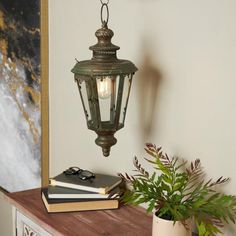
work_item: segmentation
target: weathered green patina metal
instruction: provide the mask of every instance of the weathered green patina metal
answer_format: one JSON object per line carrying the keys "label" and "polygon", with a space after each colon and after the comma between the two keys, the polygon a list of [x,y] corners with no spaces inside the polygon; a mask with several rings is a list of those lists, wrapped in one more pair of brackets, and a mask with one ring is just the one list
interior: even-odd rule
{"label": "weathered green patina metal", "polygon": [[[103,156],[109,156],[111,146],[115,144],[117,141],[114,135],[116,131],[124,127],[124,123],[126,114],[132,79],[133,75],[137,70],[136,66],[131,62],[127,60],[122,60],[118,59],[116,53],[121,48],[111,43],[111,39],[115,33],[107,26],[109,15],[107,4],[103,2],[101,10],[102,29],[97,30],[95,34],[98,40],[97,44],[93,45],[89,49],[93,51],[93,55],[92,60],[78,61],[72,70],[76,82],[77,82],[87,122],[88,128],[95,131],[99,137],[95,141],[97,145],[101,146],[103,151]],[[108,104],[109,118],[104,120],[102,117],[102,110],[101,108],[103,101],[99,96],[97,81],[101,82],[105,78],[109,78],[111,82],[111,93]],[[107,9],[107,21],[103,20],[103,8]],[[85,83],[84,89],[86,90],[87,98],[82,90],[82,83]],[[124,87],[127,87],[126,95],[124,95]]]}

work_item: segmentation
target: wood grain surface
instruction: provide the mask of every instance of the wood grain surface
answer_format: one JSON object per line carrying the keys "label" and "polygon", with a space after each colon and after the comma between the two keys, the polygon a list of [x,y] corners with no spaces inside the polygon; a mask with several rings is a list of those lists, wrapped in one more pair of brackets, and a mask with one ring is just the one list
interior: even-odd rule
{"label": "wood grain surface", "polygon": [[114,210],[94,211],[77,212],[69,213],[47,213],[45,208],[41,199],[41,189],[34,189],[25,191],[6,194],[6,199],[20,211],[29,218],[49,232],[54,235],[75,236],[141,236],[151,236],[152,220],[152,216],[147,214],[143,208],[130,206],[122,206],[118,209]]}

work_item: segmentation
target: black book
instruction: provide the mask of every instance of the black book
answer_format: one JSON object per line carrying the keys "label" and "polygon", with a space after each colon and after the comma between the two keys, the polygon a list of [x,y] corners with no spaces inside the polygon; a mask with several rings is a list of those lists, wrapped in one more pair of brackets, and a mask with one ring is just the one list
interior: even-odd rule
{"label": "black book", "polygon": [[119,185],[122,181],[121,177],[108,175],[104,174],[95,174],[95,178],[88,179],[86,180],[82,180],[76,175],[65,175],[63,172],[55,177],[50,179],[50,185],[54,186],[58,186],[81,190],[94,192],[102,194],[106,194],[107,193],[114,188]]}
{"label": "black book", "polygon": [[102,194],[89,191],[87,191],[76,189],[62,187],[49,185],[48,188],[48,198],[51,199],[70,199],[100,199],[117,198],[119,197],[119,193],[120,191],[119,187],[116,187],[106,194]]}
{"label": "black book", "polygon": [[42,189],[42,199],[44,204],[46,208],[49,213],[64,212],[82,211],[97,210],[117,209],[119,206],[119,201],[116,199],[49,199],[48,196],[47,192],[47,188],[43,188],[45,189]]}

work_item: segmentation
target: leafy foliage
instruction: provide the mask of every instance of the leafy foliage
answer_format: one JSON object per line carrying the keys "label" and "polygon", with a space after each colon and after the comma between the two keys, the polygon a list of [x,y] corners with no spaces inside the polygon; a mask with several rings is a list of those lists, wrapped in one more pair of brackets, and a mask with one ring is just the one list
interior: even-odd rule
{"label": "leafy foliage", "polygon": [[205,181],[205,175],[202,169],[199,158],[189,164],[187,161],[182,161],[175,157],[170,158],[167,154],[163,154],[162,149],[152,144],[146,144],[145,150],[149,154],[149,158],[143,158],[153,165],[155,170],[151,175],[145,170],[139,162],[137,157],[134,158],[133,163],[135,167],[136,175],[119,174],[126,182],[130,184],[131,188],[126,190],[120,199],[125,203],[136,205],[144,203],[148,203],[147,211],[150,212],[154,210],[158,212],[158,216],[169,220],[185,222],[186,219],[193,218],[196,224],[200,236],[216,235],[217,233],[221,233],[221,229],[224,225],[224,223],[235,222],[236,210],[236,200],[235,196],[222,194],[215,190],[215,186],[225,183],[230,179],[221,177],[215,181],[211,180]]}

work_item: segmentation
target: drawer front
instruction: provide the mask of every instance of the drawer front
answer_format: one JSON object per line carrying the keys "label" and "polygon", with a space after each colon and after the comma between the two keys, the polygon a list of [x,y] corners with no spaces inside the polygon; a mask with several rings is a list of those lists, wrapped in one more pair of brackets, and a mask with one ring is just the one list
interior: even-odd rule
{"label": "drawer front", "polygon": [[43,228],[38,225],[30,219],[17,210],[16,215],[16,220],[17,236],[54,236],[43,229]]}

